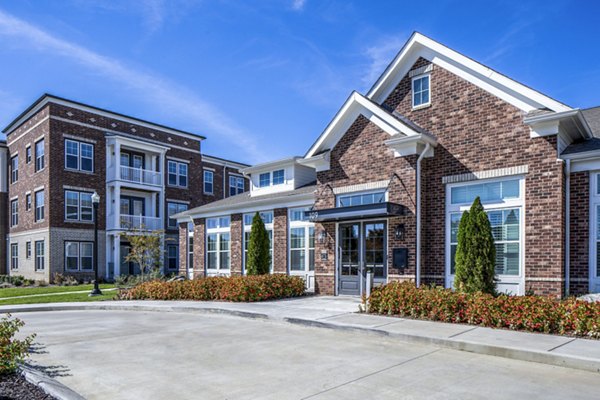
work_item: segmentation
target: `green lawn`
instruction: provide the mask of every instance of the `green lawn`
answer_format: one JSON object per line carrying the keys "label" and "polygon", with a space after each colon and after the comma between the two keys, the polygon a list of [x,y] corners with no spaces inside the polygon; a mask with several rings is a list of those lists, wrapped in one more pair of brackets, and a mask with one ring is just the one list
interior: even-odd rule
{"label": "green lawn", "polygon": [[[93,287],[92,283],[86,285],[64,286],[29,287],[20,287],[0,289],[0,298],[31,295],[67,292],[80,291],[90,291]],[[101,284],[100,289],[115,288],[114,284]]]}
{"label": "green lawn", "polygon": [[49,303],[70,302],[79,302],[112,300],[117,295],[117,291],[114,290],[110,291],[104,291],[102,296],[89,297],[87,292],[85,293],[71,293],[56,295],[41,296],[18,298],[4,300],[0,300],[0,306],[6,305],[27,304]]}

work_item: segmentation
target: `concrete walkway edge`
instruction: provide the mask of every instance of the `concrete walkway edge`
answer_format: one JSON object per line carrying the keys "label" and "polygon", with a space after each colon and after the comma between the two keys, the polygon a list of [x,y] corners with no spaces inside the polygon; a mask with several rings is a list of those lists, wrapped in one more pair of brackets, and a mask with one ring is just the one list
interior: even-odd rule
{"label": "concrete walkway edge", "polygon": [[430,337],[398,332],[390,332],[374,327],[365,327],[347,324],[333,323],[321,320],[287,317],[275,317],[264,313],[235,310],[212,306],[195,306],[191,302],[189,306],[162,304],[128,304],[124,302],[120,304],[108,304],[100,302],[87,304],[77,303],[49,304],[6,306],[0,308],[0,312],[11,313],[53,311],[100,310],[125,311],[176,312],[189,313],[222,314],[245,318],[269,320],[312,327],[332,329],[393,338],[409,343],[428,344],[444,348],[500,357],[564,367],[599,373],[600,369],[600,359],[528,349],[492,345],[473,342],[456,337],[452,338]]}
{"label": "concrete walkway edge", "polygon": [[63,384],[37,370],[22,365],[20,368],[22,374],[27,381],[43,390],[47,394],[59,400],[85,400],[85,398]]}

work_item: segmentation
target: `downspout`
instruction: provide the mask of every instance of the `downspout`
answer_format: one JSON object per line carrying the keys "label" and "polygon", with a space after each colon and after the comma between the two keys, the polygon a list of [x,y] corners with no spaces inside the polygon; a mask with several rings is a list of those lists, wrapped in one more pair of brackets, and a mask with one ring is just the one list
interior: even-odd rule
{"label": "downspout", "polygon": [[419,156],[417,160],[416,171],[416,241],[416,258],[415,279],[416,287],[420,287],[421,279],[421,162],[432,146],[427,142],[423,151]]}
{"label": "downspout", "polygon": [[565,159],[565,170],[566,176],[565,183],[566,181],[565,200],[566,204],[565,205],[565,297],[569,296],[570,292],[570,183],[571,163],[571,159]]}

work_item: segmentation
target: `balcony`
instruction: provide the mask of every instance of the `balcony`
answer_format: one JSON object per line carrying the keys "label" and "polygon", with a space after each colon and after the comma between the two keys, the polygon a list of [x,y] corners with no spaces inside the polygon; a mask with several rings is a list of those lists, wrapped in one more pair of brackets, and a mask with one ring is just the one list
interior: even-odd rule
{"label": "balcony", "polygon": [[129,230],[133,229],[150,231],[162,229],[162,220],[161,218],[141,216],[127,215],[122,214],[119,218],[120,226],[119,228],[125,230]]}
{"label": "balcony", "polygon": [[162,177],[160,172],[139,168],[135,168],[127,166],[120,166],[120,180],[131,183],[144,184],[142,185],[161,186],[162,184]]}

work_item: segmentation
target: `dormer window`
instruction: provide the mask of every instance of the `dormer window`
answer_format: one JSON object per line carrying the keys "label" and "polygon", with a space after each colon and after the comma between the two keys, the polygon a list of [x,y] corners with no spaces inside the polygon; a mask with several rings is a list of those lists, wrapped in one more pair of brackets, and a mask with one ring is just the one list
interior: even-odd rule
{"label": "dormer window", "polygon": [[266,172],[268,173],[261,173],[259,177],[259,187],[266,187],[270,186],[271,182],[270,176],[270,172]]}
{"label": "dormer window", "polygon": [[277,185],[285,183],[284,182],[284,171],[282,168],[281,170],[277,170],[273,172],[273,185]]}
{"label": "dormer window", "polygon": [[412,78],[412,108],[418,108],[428,106],[430,103],[430,75],[429,74],[425,75],[420,75]]}

